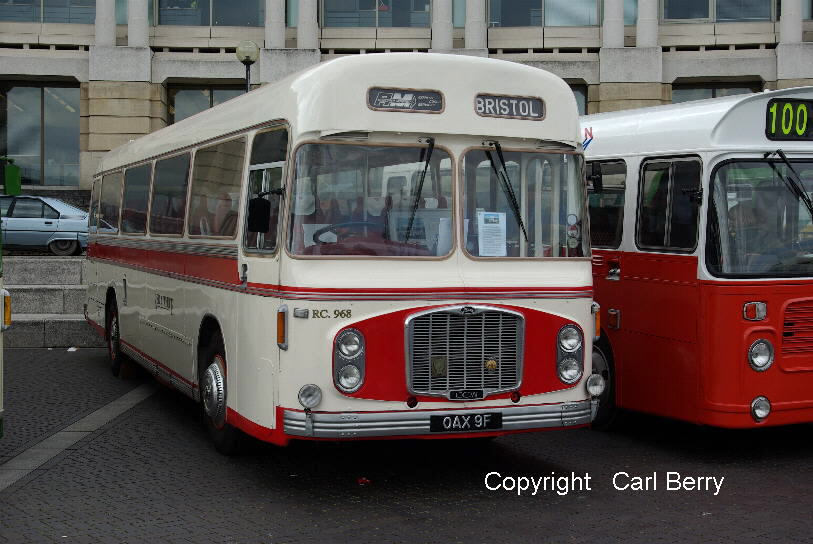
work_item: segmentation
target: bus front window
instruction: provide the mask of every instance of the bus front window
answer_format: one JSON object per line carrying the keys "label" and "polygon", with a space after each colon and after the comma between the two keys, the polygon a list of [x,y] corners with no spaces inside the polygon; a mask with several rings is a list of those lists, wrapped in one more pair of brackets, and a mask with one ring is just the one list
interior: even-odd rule
{"label": "bus front window", "polygon": [[343,144],[304,144],[296,153],[295,179],[290,214],[289,252],[300,255],[362,256],[445,256],[452,248],[452,225],[451,160],[447,152],[435,147],[427,163],[427,146],[386,146]]}
{"label": "bus front window", "polygon": [[589,243],[585,227],[585,205],[582,156],[570,153],[502,151],[504,162],[494,150],[477,149],[466,152],[463,161],[465,219],[464,224],[466,252],[475,257],[585,257],[590,255]]}
{"label": "bus front window", "polygon": [[[726,163],[717,169],[712,180],[712,200],[710,206],[706,253],[707,266],[712,274],[723,277],[768,277],[813,276],[813,220],[807,207],[783,179],[794,175],[781,160],[739,160]],[[790,160],[806,193],[813,194],[813,162]]]}

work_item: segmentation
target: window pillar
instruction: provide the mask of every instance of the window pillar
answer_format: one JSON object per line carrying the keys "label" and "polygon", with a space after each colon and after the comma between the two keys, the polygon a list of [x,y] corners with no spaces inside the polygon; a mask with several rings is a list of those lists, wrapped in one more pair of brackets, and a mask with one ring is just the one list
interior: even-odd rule
{"label": "window pillar", "polygon": [[465,34],[465,49],[486,49],[487,45],[486,4],[485,0],[466,0],[466,7]]}
{"label": "window pillar", "polygon": [[451,50],[453,45],[452,36],[452,2],[449,0],[435,0],[431,3],[432,31],[431,48],[437,50]]}
{"label": "window pillar", "polygon": [[780,22],[780,43],[788,44],[789,43],[802,43],[802,0],[782,0],[782,10]]}
{"label": "window pillar", "polygon": [[658,14],[658,0],[638,0],[637,9],[636,36],[636,47],[658,47],[658,42],[659,21]]}
{"label": "window pillar", "polygon": [[127,5],[128,13],[127,23],[128,27],[128,46],[133,47],[149,47],[149,41],[148,6],[148,0],[129,0]]}
{"label": "window pillar", "polygon": [[602,29],[602,47],[607,48],[624,48],[624,23],[623,0],[604,0],[604,19]]}
{"label": "window pillar", "polygon": [[95,13],[95,46],[116,46],[116,29],[115,6],[115,2],[110,0],[106,1],[97,2]]}
{"label": "window pillar", "polygon": [[280,49],[285,48],[286,29],[285,12],[285,0],[265,0],[265,48],[272,49]]}
{"label": "window pillar", "polygon": [[297,49],[319,49],[319,31],[317,19],[317,0],[299,0],[299,6],[297,30]]}

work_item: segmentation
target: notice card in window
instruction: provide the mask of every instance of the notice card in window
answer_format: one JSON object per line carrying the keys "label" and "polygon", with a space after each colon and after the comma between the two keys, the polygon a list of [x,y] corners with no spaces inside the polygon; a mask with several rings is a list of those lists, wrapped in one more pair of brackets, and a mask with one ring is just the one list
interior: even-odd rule
{"label": "notice card in window", "polygon": [[479,256],[494,257],[504,257],[507,255],[506,246],[506,213],[484,212],[477,211],[479,237],[478,241],[479,247]]}

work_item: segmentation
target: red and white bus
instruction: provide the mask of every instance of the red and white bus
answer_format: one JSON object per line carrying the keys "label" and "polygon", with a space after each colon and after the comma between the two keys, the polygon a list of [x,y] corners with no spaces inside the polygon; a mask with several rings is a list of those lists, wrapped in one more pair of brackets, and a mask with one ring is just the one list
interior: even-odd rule
{"label": "red and white bus", "polygon": [[595,344],[593,364],[608,382],[595,423],[609,425],[618,407],[715,426],[742,428],[813,421],[813,208],[813,88],[801,88],[582,117],[590,189],[589,201],[596,299],[603,315],[602,339]]}
{"label": "red and white bus", "polygon": [[378,54],[339,58],[264,87],[116,149],[103,158],[94,183],[87,270],[87,318],[107,339],[114,373],[124,353],[182,392],[202,402],[205,419],[220,451],[234,451],[241,432],[278,445],[296,439],[481,436],[588,425],[603,379],[591,375],[590,356],[594,327],[584,173],[575,100],[564,81],[542,70],[494,60],[436,54]]}

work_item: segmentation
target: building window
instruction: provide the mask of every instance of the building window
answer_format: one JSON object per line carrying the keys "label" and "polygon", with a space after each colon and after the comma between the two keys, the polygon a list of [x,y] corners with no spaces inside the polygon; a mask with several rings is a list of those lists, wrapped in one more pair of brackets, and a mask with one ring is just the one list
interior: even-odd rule
{"label": "building window", "polygon": [[[116,25],[124,25],[128,24],[128,0],[116,0],[116,5],[115,9],[116,17]],[[148,24],[153,27],[154,23],[154,1],[148,1]]]}
{"label": "building window", "polygon": [[264,25],[265,11],[265,0],[244,0],[238,3],[231,0],[157,0],[158,10],[158,25],[200,26],[238,26],[259,27]]}
{"label": "building window", "polygon": [[323,27],[429,27],[431,22],[430,11],[430,0],[322,0]]}
{"label": "building window", "polygon": [[296,28],[298,23],[298,0],[286,0],[286,26],[290,28]]}
{"label": "building window", "polygon": [[752,21],[770,21],[774,19],[773,8],[774,0],[663,0],[663,20],[705,20],[721,22]]}
{"label": "building window", "polygon": [[637,0],[624,0],[624,24],[628,26],[636,25],[637,21]]}
{"label": "building window", "polygon": [[0,155],[12,158],[21,169],[22,183],[26,185],[58,185],[79,186],[79,144],[80,126],[79,86],[51,86],[23,83],[1,83],[0,88]]}
{"label": "building window", "polygon": [[672,102],[676,103],[741,94],[746,94],[761,91],[761,84],[736,83],[738,84],[720,85],[673,85],[672,94]]}
{"label": "building window", "polygon": [[587,112],[587,85],[571,84],[570,87],[576,99],[578,110],[579,115],[585,115]]}
{"label": "building window", "polygon": [[465,28],[466,12],[466,0],[454,0],[453,5],[453,28]]}
{"label": "building window", "polygon": [[95,24],[95,0],[0,0],[0,21],[51,23]]}
{"label": "building window", "polygon": [[245,88],[238,85],[220,85],[216,86],[172,86],[168,88],[169,111],[169,124],[177,122],[245,93]]}
{"label": "building window", "polygon": [[599,4],[596,0],[489,0],[489,26],[496,27],[511,27],[548,26],[594,26],[598,24]]}

